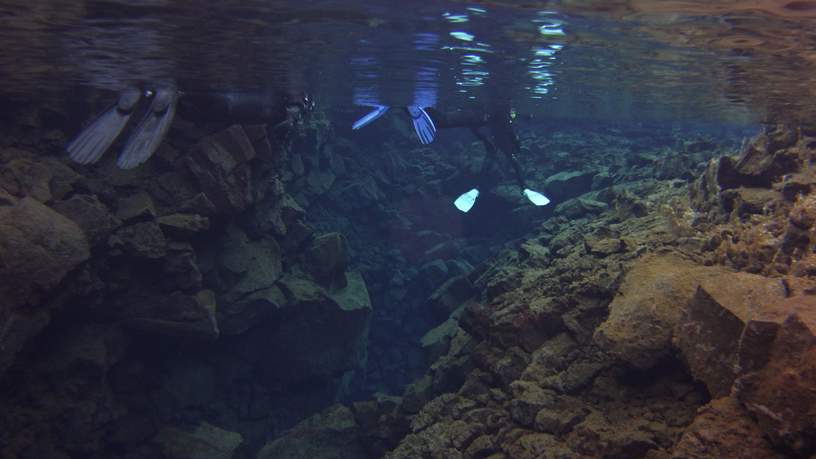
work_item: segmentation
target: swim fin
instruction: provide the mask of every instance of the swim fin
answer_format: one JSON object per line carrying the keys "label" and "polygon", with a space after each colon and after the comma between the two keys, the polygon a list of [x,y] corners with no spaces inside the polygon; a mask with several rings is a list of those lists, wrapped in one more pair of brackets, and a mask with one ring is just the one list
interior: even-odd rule
{"label": "swim fin", "polygon": [[131,135],[118,159],[117,164],[121,169],[131,169],[143,163],[156,151],[173,121],[178,97],[178,92],[175,87],[170,86],[157,89],[153,100],[144,118],[137,127],[135,132]]}
{"label": "swim fin", "polygon": [[534,205],[539,206],[545,206],[551,202],[549,198],[542,194],[536,191],[526,188],[523,191],[524,196],[528,198]]}
{"label": "swim fin", "polygon": [[425,110],[418,106],[407,106],[407,110],[411,116],[414,128],[422,144],[430,144],[434,139],[436,131],[436,128],[432,120]]}
{"label": "swim fin", "polygon": [[376,105],[374,110],[359,119],[353,123],[352,127],[353,131],[359,129],[367,125],[376,120],[386,113],[390,107],[380,105]]}
{"label": "swim fin", "polygon": [[141,91],[135,88],[129,88],[121,93],[115,105],[97,117],[95,121],[81,132],[67,145],[66,150],[73,161],[85,165],[97,162],[121,133],[123,129],[128,122],[142,96]]}
{"label": "swim fin", "polygon": [[479,195],[479,191],[476,187],[466,192],[461,195],[454,201],[454,205],[456,208],[466,214],[474,205]]}

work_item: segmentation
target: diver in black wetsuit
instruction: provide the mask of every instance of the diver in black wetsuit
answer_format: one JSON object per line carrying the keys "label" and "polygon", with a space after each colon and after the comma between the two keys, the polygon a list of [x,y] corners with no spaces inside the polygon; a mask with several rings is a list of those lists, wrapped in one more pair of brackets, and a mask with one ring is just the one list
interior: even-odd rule
{"label": "diver in black wetsuit", "polygon": [[308,95],[296,96],[273,96],[269,94],[226,92],[206,92],[185,94],[172,85],[164,85],[151,89],[129,88],[120,93],[118,102],[101,114],[65,147],[71,159],[81,164],[92,164],[99,160],[120,135],[134,114],[141,113],[141,119],[126,142],[116,164],[123,169],[133,168],[147,161],[158,148],[172,123],[177,110],[190,119],[219,121],[227,119],[231,122],[269,124],[274,133],[286,132],[301,123],[305,115],[314,109],[314,102]]}
{"label": "diver in black wetsuit", "polygon": [[[517,183],[522,190],[527,189],[522,169],[518,159],[521,148],[520,143],[512,127],[513,118],[510,108],[502,107],[489,112],[459,110],[451,112],[441,112],[432,108],[426,108],[425,110],[431,118],[437,129],[454,128],[469,128],[476,138],[482,142],[490,158],[495,158],[497,150],[503,152],[513,168]],[[487,169],[489,161],[486,161],[482,169],[482,174]],[[482,132],[483,127],[489,128],[489,136]]]}

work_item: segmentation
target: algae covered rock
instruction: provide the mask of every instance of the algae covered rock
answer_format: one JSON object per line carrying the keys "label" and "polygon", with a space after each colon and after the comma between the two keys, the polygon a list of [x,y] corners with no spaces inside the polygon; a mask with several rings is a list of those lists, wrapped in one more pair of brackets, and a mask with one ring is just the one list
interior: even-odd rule
{"label": "algae covered rock", "polygon": [[676,255],[646,256],[638,260],[630,269],[609,308],[609,315],[606,321],[599,326],[594,335],[594,341],[617,357],[638,367],[645,368],[651,367],[671,351],[674,330],[681,318],[701,279],[726,272],[722,269],[697,265]]}
{"label": "algae covered rock", "polygon": [[89,258],[90,254],[89,244],[82,230],[73,222],[30,197],[17,200],[10,197],[0,203],[0,374],[11,364],[15,356],[29,339],[39,333],[49,322],[50,312],[44,301],[68,274]]}
{"label": "algae covered rock", "polygon": [[307,418],[281,437],[266,444],[257,455],[256,459],[365,459],[369,457],[360,439],[358,426],[353,413],[349,408],[341,405],[335,405],[319,413]]}
{"label": "algae covered rock", "polygon": [[222,429],[203,421],[191,431],[175,427],[167,427],[160,431],[154,440],[160,447],[164,458],[169,459],[232,459],[243,440],[240,434]]}

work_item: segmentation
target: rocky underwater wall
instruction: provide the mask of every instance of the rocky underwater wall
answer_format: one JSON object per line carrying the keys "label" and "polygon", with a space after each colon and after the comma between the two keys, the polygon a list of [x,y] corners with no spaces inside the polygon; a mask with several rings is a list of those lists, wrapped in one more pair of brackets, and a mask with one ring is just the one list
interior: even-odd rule
{"label": "rocky underwater wall", "polygon": [[117,170],[111,159],[90,169],[70,164],[61,154],[67,132],[42,122],[3,128],[0,160],[0,458],[150,458],[587,457],[808,457],[815,449],[813,260],[815,209],[811,204],[816,133],[786,128],[769,129],[740,150],[678,135],[608,129],[523,132],[524,162],[529,182],[556,199],[545,210],[527,206],[502,175],[470,215],[458,215],[448,201],[471,182],[479,167],[478,145],[462,139],[446,151],[416,145],[406,127],[395,122],[384,127],[404,134],[375,137],[365,149],[339,135],[322,115],[283,138],[259,126],[194,126],[179,119],[154,160],[131,172]]}

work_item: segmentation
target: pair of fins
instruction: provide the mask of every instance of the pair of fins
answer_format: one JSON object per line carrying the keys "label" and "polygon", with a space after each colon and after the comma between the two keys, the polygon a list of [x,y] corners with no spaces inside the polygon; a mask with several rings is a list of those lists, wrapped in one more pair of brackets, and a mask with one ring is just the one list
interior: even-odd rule
{"label": "pair of fins", "polygon": [[[405,108],[411,117],[414,129],[421,143],[425,145],[432,143],[435,137],[437,131],[432,119],[424,109],[416,104]],[[382,105],[372,105],[373,110],[353,123],[352,129],[357,130],[369,124],[378,119],[388,111],[390,107]]]}
{"label": "pair of fins", "polygon": [[[474,205],[480,193],[477,187],[470,190],[460,195],[454,202],[454,206],[463,213],[468,213]],[[522,193],[528,200],[536,206],[544,206],[550,203],[549,198],[542,194],[529,188],[525,188]]]}
{"label": "pair of fins", "polygon": [[145,162],[155,153],[165,136],[174,118],[179,93],[174,86],[159,87],[154,91],[141,91],[135,88],[129,88],[121,93],[116,104],[100,115],[67,145],[66,150],[73,161],[84,165],[96,163],[117,139],[135,113],[143,99],[152,99],[143,117],[127,140],[117,160],[117,166],[122,169],[132,169]]}

